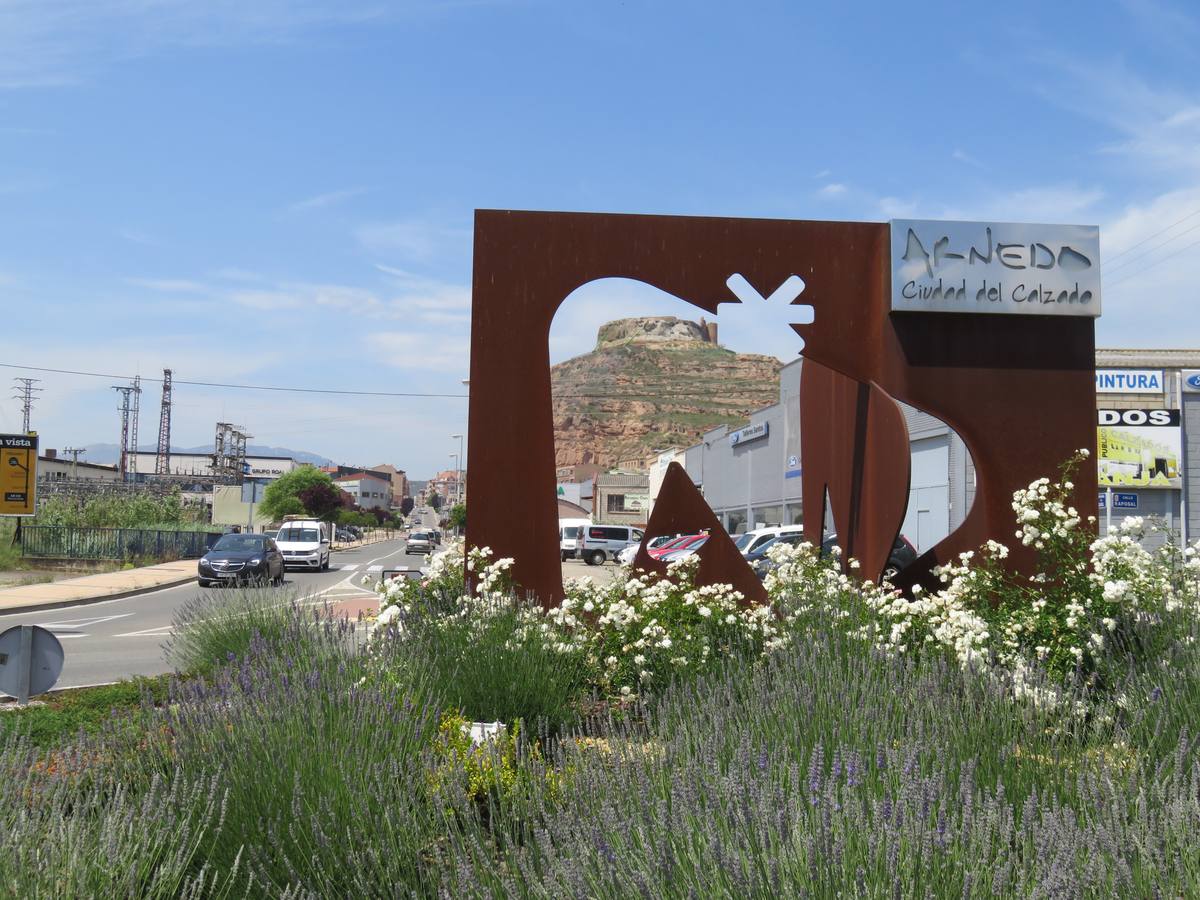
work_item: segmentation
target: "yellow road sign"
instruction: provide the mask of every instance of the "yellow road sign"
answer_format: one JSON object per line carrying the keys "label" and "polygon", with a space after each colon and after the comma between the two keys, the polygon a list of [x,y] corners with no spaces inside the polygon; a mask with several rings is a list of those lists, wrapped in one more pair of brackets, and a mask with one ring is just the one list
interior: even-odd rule
{"label": "yellow road sign", "polygon": [[37,447],[38,439],[36,435],[0,434],[0,515],[30,516],[35,515],[37,467]]}

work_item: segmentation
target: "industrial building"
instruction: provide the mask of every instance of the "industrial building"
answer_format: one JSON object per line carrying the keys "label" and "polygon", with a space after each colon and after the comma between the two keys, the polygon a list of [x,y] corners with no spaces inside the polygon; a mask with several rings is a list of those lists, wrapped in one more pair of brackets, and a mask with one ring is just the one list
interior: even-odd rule
{"label": "industrial building", "polygon": [[[1200,467],[1200,351],[1103,349],[1096,352],[1097,456],[1100,473],[1100,534],[1128,515],[1155,517],[1177,540],[1200,535],[1200,472],[1192,478],[1191,466]],[[798,395],[803,359],[785,365],[780,373],[780,401],[754,412],[742,428],[719,427],[707,432],[695,446],[665,450],[650,464],[649,493],[653,504],[668,464],[681,463],[730,534],[756,527],[800,523],[803,518]],[[923,553],[962,523],[974,497],[975,471],[964,443],[944,422],[930,415],[902,404],[910,436],[911,456],[910,500],[901,532]]]}

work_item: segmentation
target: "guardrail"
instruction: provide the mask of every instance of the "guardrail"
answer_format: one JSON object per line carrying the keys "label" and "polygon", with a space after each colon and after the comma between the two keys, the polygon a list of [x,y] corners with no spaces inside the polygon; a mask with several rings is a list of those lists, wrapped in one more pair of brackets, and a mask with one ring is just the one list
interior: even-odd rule
{"label": "guardrail", "polygon": [[21,554],[27,558],[95,560],[125,560],[137,557],[164,558],[199,558],[222,536],[219,532],[152,530],[154,529],[99,528],[64,526],[23,526],[21,530]]}

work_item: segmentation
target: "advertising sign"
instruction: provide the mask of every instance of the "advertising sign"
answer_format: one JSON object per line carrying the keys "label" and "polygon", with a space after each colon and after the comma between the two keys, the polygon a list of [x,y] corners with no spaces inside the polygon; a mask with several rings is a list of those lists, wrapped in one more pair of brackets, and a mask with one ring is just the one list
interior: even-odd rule
{"label": "advertising sign", "polygon": [[1182,388],[1184,392],[1200,392],[1200,370],[1182,370]]}
{"label": "advertising sign", "polygon": [[1102,487],[1182,488],[1180,468],[1181,448],[1180,414],[1178,410],[1153,409],[1115,410],[1100,409],[1098,413],[1098,483]]}
{"label": "advertising sign", "polygon": [[1096,318],[1101,313],[1098,227],[1086,226],[908,220],[893,220],[890,224],[892,290],[891,311],[1083,316]]}
{"label": "advertising sign", "polygon": [[0,437],[0,515],[21,516],[31,516],[35,514],[36,502],[37,451],[38,439],[36,435],[21,435],[7,434]]}
{"label": "advertising sign", "polygon": [[729,438],[731,446],[738,446],[756,440],[766,438],[768,434],[768,422],[762,422],[730,433]]}
{"label": "advertising sign", "polygon": [[1097,369],[1095,375],[1096,393],[1162,393],[1164,385],[1162,370]]}

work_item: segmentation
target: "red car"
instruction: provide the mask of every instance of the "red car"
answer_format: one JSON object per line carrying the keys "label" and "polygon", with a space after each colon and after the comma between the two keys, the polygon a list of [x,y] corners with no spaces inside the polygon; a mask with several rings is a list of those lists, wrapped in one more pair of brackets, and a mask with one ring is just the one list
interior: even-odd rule
{"label": "red car", "polygon": [[707,534],[694,534],[684,536],[653,549],[648,552],[651,557],[655,559],[659,559],[666,554],[689,549],[706,540],[708,536]]}

